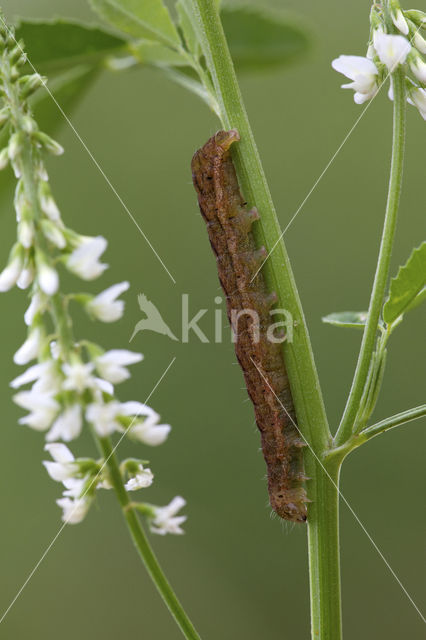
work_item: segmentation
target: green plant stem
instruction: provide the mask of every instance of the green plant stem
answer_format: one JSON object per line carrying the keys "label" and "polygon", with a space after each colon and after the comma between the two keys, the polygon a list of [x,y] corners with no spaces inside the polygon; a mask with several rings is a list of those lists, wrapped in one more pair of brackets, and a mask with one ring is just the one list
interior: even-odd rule
{"label": "green plant stem", "polygon": [[342,636],[341,605],[339,530],[339,494],[338,490],[341,460],[333,459],[323,468],[316,462],[316,495],[319,499],[315,500],[310,506],[308,524],[308,542],[310,585],[311,629],[311,640],[340,640]]}
{"label": "green plant stem", "polygon": [[186,0],[192,8],[202,48],[212,76],[218,102],[222,124],[226,129],[236,128],[239,132],[241,140],[233,151],[236,168],[242,190],[250,206],[256,206],[260,213],[260,224],[254,226],[254,235],[258,245],[264,244],[271,255],[262,269],[269,289],[276,291],[280,306],[292,314],[295,325],[294,338],[291,344],[284,343],[284,355],[300,429],[310,448],[305,453],[305,470],[311,479],[308,484],[308,495],[312,501],[308,510],[308,525],[311,605],[313,634],[320,630],[325,633],[320,638],[337,640],[341,638],[341,609],[338,526],[338,492],[339,470],[333,461],[326,475],[317,461],[332,442],[307,328],[289,260],[283,241],[280,227],[245,109],[225,37],[215,4],[209,0]]}
{"label": "green plant stem", "polygon": [[176,596],[161,567],[150,545],[124,486],[116,457],[111,445],[109,438],[100,438],[95,435],[95,439],[109,470],[110,479],[121,507],[125,521],[137,551],[147,571],[174,619],[187,640],[200,640],[200,637],[194,627]]}
{"label": "green plant stem", "polygon": [[420,405],[420,406],[401,412],[385,419],[365,429],[359,433],[353,434],[342,446],[333,448],[324,456],[324,460],[327,465],[332,460],[342,462],[345,457],[352,451],[373,438],[387,431],[422,417],[426,416],[426,405]]}
{"label": "green plant stem", "polygon": [[402,181],[405,138],[406,112],[406,100],[405,77],[403,71],[399,69],[392,73],[394,94],[393,129],[392,158],[388,194],[384,226],[375,276],[370,301],[367,322],[364,330],[362,342],[352,386],[340,425],[335,437],[335,443],[337,447],[342,445],[350,438],[368,376],[370,364],[375,345],[381,311],[384,299],[389,273],[390,263],[396,228]]}
{"label": "green plant stem", "polygon": [[360,435],[367,441],[376,436],[388,430],[402,425],[419,418],[426,416],[426,403],[417,407],[398,413],[364,429]]}
{"label": "green plant stem", "polygon": [[281,235],[281,231],[259,155],[244,105],[227,43],[215,3],[210,0],[188,0],[196,19],[202,47],[212,78],[219,106],[222,125],[226,128],[237,128],[242,139],[233,150],[236,167],[243,193],[251,206],[256,206],[260,213],[260,224],[254,226],[254,233],[258,244],[264,244],[269,252],[275,247],[263,268],[269,288],[276,291],[280,306],[292,314],[295,326],[293,343],[284,344],[284,353],[299,424],[305,438],[318,453],[328,446],[330,434],[307,328],[289,260]]}

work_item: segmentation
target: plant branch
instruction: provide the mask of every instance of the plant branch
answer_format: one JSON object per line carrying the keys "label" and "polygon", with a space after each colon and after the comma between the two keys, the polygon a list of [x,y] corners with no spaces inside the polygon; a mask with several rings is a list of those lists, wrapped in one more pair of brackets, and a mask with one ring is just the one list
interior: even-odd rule
{"label": "plant branch", "polygon": [[360,434],[364,441],[367,441],[376,436],[386,431],[402,425],[419,418],[426,416],[426,404],[424,404],[419,406],[399,413],[389,417],[363,430]]}
{"label": "plant branch", "polygon": [[371,359],[373,354],[379,325],[379,321],[389,274],[390,263],[396,228],[402,181],[405,138],[406,110],[406,100],[405,77],[402,69],[398,69],[392,74],[394,94],[393,138],[391,167],[385,219],[377,266],[370,301],[367,322],[364,330],[362,342],[352,386],[341,422],[335,437],[335,446],[341,446],[350,438],[368,377]]}
{"label": "plant branch", "polygon": [[200,637],[191,622],[178,599],[166,577],[149,543],[141,524],[125,489],[115,454],[109,438],[100,438],[94,434],[97,445],[106,461],[110,476],[110,479],[121,507],[125,521],[139,556],[162,598],[180,629],[187,640],[200,640]]}

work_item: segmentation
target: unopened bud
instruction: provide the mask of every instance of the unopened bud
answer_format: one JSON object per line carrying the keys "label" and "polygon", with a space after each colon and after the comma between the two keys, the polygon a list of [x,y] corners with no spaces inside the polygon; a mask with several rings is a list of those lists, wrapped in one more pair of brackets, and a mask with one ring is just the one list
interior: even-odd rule
{"label": "unopened bud", "polygon": [[54,155],[61,155],[64,151],[63,147],[52,138],[43,132],[37,131],[34,136],[35,138],[41,145],[44,148],[50,153]]}

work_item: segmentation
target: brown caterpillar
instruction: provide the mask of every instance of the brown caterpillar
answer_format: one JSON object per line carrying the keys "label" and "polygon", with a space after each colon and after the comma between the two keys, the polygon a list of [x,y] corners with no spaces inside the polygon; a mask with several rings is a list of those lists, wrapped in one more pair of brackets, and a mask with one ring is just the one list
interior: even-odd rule
{"label": "brown caterpillar", "polygon": [[257,425],[261,433],[262,450],[267,466],[270,503],[275,512],[282,518],[295,522],[306,522],[306,493],[302,483],[306,478],[303,472],[302,442],[295,424],[296,418],[280,344],[269,341],[266,330],[271,326],[270,309],[276,300],[276,294],[268,294],[262,272],[253,277],[267,255],[265,248],[257,249],[250,227],[259,217],[256,208],[248,211],[240,190],[230,154],[230,146],[241,138],[234,128],[229,131],[219,131],[194,155],[191,163],[193,182],[198,195],[199,208],[206,222],[211,245],[216,256],[219,278],[226,296],[228,317],[234,330],[236,355],[243,371],[248,392],[254,406]]}

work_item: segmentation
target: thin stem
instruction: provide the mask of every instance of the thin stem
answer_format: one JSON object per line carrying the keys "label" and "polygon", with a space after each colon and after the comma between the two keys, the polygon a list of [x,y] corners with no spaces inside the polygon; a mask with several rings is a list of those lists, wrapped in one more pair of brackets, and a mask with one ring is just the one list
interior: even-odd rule
{"label": "thin stem", "polygon": [[419,418],[426,416],[426,404],[424,404],[419,406],[399,413],[385,419],[363,430],[360,435],[366,441],[388,430],[402,425]]}
{"label": "thin stem", "polygon": [[196,20],[202,48],[212,77],[220,112],[221,122],[226,129],[235,128],[239,131],[241,139],[234,151],[235,164],[243,193],[250,206],[256,206],[261,215],[260,224],[254,226],[255,239],[259,245],[264,244],[271,254],[262,269],[269,288],[276,291],[280,306],[292,314],[295,328],[293,342],[282,344],[300,428],[304,436],[318,454],[328,446],[331,436],[329,430],[323,401],[306,323],[287,253],[281,237],[281,231],[259,155],[244,105],[232,61],[215,2],[208,0],[188,0]]}
{"label": "thin stem", "polygon": [[110,479],[122,509],[123,515],[137,551],[145,567],[171,614],[187,640],[200,640],[200,637],[179,601],[165,575],[150,545],[128,495],[125,489],[115,454],[112,448],[109,438],[100,438],[95,436],[97,445],[106,461],[110,476]]}
{"label": "thin stem", "polygon": [[341,463],[348,454],[373,438],[389,430],[402,425],[426,415],[426,405],[419,406],[399,413],[385,419],[365,429],[359,433],[353,434],[342,446],[332,448],[325,454],[323,459],[326,465],[334,460]]}
{"label": "thin stem", "polygon": [[403,71],[398,69],[393,75],[394,101],[393,132],[392,157],[388,195],[384,226],[375,277],[370,302],[368,316],[357,364],[351,389],[342,419],[335,438],[336,446],[342,445],[351,435],[355,420],[368,376],[370,363],[374,349],[379,324],[379,320],[385,294],[396,227],[402,181],[405,138],[406,112],[406,100],[405,77]]}

